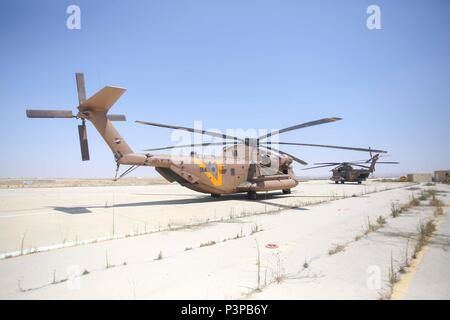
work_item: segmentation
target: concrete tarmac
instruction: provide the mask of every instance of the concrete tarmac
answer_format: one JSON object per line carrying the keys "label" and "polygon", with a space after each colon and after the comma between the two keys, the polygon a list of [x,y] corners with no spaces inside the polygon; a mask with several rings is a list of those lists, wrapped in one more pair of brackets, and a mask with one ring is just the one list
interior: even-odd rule
{"label": "concrete tarmac", "polygon": [[303,206],[315,203],[395,188],[403,187],[408,184],[367,181],[362,185],[352,184],[338,185],[326,180],[319,180],[301,183],[293,190],[291,195],[284,195],[280,192],[260,194],[260,201],[251,201],[246,199],[246,194],[227,195],[215,200],[208,195],[198,193],[174,184],[139,186],[73,187],[0,189],[0,254],[30,250],[47,246],[67,244],[84,240],[91,240],[104,237],[126,236],[170,229],[175,227],[221,220],[242,216],[284,209],[294,206]]}

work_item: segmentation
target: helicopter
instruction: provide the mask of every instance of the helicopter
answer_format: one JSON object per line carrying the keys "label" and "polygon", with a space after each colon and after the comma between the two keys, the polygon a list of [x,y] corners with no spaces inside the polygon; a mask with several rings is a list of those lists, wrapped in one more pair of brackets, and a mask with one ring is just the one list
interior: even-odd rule
{"label": "helicopter", "polygon": [[[135,153],[113,125],[112,121],[126,121],[126,117],[121,114],[108,114],[109,110],[123,94],[127,89],[113,86],[106,86],[87,99],[83,73],[76,73],[76,79],[78,98],[78,112],[73,114],[71,110],[26,110],[27,118],[59,118],[76,119],[82,121],[78,126],[79,139],[82,161],[90,160],[89,153],[86,124],[87,120],[91,122],[112,151],[117,166],[115,180],[119,179],[141,166],[152,166],[164,178],[170,182],[176,182],[189,189],[203,193],[208,193],[215,198],[225,194],[240,193],[247,193],[247,199],[257,200],[257,192],[280,190],[285,194],[290,194],[292,188],[298,185],[299,181],[294,174],[292,167],[294,161],[303,165],[308,164],[303,160],[286,152],[275,148],[271,145],[292,145],[362,151],[368,151],[370,149],[328,145],[272,141],[266,140],[282,133],[341,120],[337,117],[326,118],[295,125],[261,135],[256,138],[245,138],[204,130],[145,121],[135,121],[140,124],[177,130],[220,138],[223,142],[211,142],[146,149],[147,153]],[[206,146],[223,146],[221,156],[199,155],[192,151],[189,155],[156,154],[147,152],[180,148]],[[128,169],[118,176],[120,165],[129,165]],[[372,150],[379,153],[387,153],[382,150]]]}
{"label": "helicopter", "polygon": [[[331,169],[332,173],[330,180],[334,181],[337,185],[339,183],[343,184],[346,182],[356,182],[360,184],[368,178],[375,170],[375,163],[384,164],[397,164],[400,162],[393,162],[379,161],[380,153],[373,155],[371,150],[370,152],[370,158],[367,160],[359,160],[351,162],[343,162],[339,163],[335,162],[325,163],[315,163],[316,166],[303,169],[303,170],[307,170],[325,167],[335,166],[335,168]],[[353,168],[358,167],[360,168]]]}

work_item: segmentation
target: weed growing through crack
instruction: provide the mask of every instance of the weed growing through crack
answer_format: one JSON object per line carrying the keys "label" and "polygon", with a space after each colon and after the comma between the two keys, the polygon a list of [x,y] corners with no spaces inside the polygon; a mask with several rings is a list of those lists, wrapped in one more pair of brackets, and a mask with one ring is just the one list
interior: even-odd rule
{"label": "weed growing through crack", "polygon": [[413,193],[410,198],[409,204],[411,207],[415,207],[420,205],[420,203],[419,199],[417,199],[414,195]]}
{"label": "weed growing through crack", "polygon": [[251,230],[251,235],[255,234],[256,233],[262,231],[262,230],[259,226],[259,225],[255,223],[252,227]]}
{"label": "weed growing through crack", "polygon": [[111,265],[110,265],[108,257],[108,252],[106,249],[106,254],[105,258],[106,262],[105,260],[106,264],[106,269],[110,268],[113,266]]}
{"label": "weed growing through crack", "polygon": [[303,268],[305,269],[309,268],[309,263],[307,259],[306,260],[306,256],[303,264]]}
{"label": "weed growing through crack", "polygon": [[385,223],[386,225],[386,219],[382,216],[380,215],[377,220],[376,222],[377,222],[380,227],[382,227]]}
{"label": "weed growing through crack", "polygon": [[417,255],[428,242],[430,237],[435,230],[436,230],[436,226],[434,222],[433,221],[429,221],[427,222],[421,222],[418,227],[418,232],[419,230],[418,237],[413,254],[413,258],[417,258]]}
{"label": "weed growing through crack", "polygon": [[435,207],[434,214],[436,217],[439,216],[443,215],[444,212],[443,209],[442,205],[439,205]]}
{"label": "weed growing through crack", "polygon": [[368,218],[368,223],[367,228],[364,234],[366,235],[372,232],[374,232],[378,230],[379,229],[379,225],[378,224],[374,224],[371,222],[369,216]]}
{"label": "weed growing through crack", "polygon": [[398,282],[399,278],[396,271],[395,271],[393,259],[392,252],[391,254],[391,262],[389,268],[389,282],[392,289],[396,282]]}
{"label": "weed growing through crack", "polygon": [[409,238],[406,245],[404,260],[403,264],[400,267],[399,272],[402,273],[406,273],[406,268],[409,268],[410,266],[409,248]]}
{"label": "weed growing through crack", "polygon": [[338,254],[336,253],[343,252],[345,250],[345,246],[343,245],[338,245],[340,244],[336,245],[328,251],[328,254],[331,255]]}
{"label": "weed growing through crack", "polygon": [[261,261],[259,245],[255,237],[254,241],[255,240],[257,252],[257,264],[256,262],[257,268],[257,284],[256,291],[261,291],[261,275],[260,270],[261,272]]}
{"label": "weed growing through crack", "polygon": [[216,242],[212,240],[204,243],[202,243],[200,245],[200,247],[203,247],[215,245],[216,243]]}
{"label": "weed growing through crack", "polygon": [[441,200],[437,199],[436,195],[434,193],[432,196],[432,199],[430,199],[429,204],[430,206],[434,206],[436,207],[441,206],[443,205]]}
{"label": "weed growing through crack", "polygon": [[[400,279],[400,274],[407,272],[407,268],[410,267],[409,246],[409,239],[406,246],[404,261],[399,267],[398,272],[395,271],[392,254],[391,252],[391,263],[389,269],[389,280],[390,288],[389,292],[382,295],[381,299],[390,299],[394,290],[394,286]],[[428,242],[433,233],[436,229],[435,223],[431,220],[425,222],[420,222],[418,226],[418,238],[415,246],[414,251],[411,257],[412,259],[416,259],[418,254]]]}
{"label": "weed growing through crack", "polygon": [[286,278],[285,270],[282,264],[281,258],[279,252],[277,255],[277,261],[276,268],[274,276],[274,281],[279,284],[279,283],[283,282]]}
{"label": "weed growing through crack", "polygon": [[403,210],[402,207],[401,208],[398,204],[392,203],[391,204],[391,216],[394,218],[399,217]]}
{"label": "weed growing through crack", "polygon": [[52,284],[55,284],[56,282],[56,270],[54,270],[53,273],[53,277]]}
{"label": "weed growing through crack", "polygon": [[24,245],[25,239],[27,232],[27,228],[24,232],[24,233],[21,240],[21,244],[20,255],[23,255],[24,253]]}

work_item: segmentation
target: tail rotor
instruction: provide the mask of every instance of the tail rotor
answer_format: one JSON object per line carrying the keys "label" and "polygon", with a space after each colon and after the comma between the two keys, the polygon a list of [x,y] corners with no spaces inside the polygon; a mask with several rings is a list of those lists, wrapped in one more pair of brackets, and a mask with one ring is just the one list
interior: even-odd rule
{"label": "tail rotor", "polygon": [[[81,123],[78,127],[79,140],[80,144],[81,157],[83,161],[90,160],[87,135],[86,120],[90,113],[80,111],[75,114],[70,110],[33,110],[29,109],[25,111],[28,118],[73,118],[80,119]],[[84,77],[84,73],[76,73],[76,80],[78,100],[80,106],[89,102],[91,100],[86,100],[86,93]],[[107,115],[107,119],[111,121],[126,121],[126,117],[123,115],[118,115],[110,114],[112,115]],[[87,108],[84,106],[83,110]]]}

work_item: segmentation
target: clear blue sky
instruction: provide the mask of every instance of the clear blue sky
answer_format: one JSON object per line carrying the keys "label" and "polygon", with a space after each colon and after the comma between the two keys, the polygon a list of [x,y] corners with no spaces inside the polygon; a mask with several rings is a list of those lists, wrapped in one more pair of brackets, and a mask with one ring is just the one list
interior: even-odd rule
{"label": "clear blue sky", "polygon": [[[0,128],[3,141],[0,162],[0,177],[111,177],[115,168],[111,153],[92,126],[88,127],[91,161],[81,162],[75,120],[30,120],[25,117],[25,108],[76,108],[77,102],[74,72],[85,71],[88,96],[108,84],[126,87],[127,91],[111,111],[125,113],[130,121],[116,125],[135,151],[171,144],[171,130],[136,125],[133,120],[144,120],[192,126],[194,120],[203,120],[205,128],[277,128],[329,116],[341,116],[343,121],[292,132],[282,136],[282,141],[320,143],[382,148],[391,152],[390,160],[401,161],[401,166],[378,166],[377,174],[416,172],[430,172],[436,169],[450,169],[450,1],[417,1],[331,1],[201,0],[105,1],[9,0],[0,2],[0,88]],[[309,162],[362,159],[367,155],[363,153],[296,147],[283,148]],[[381,30],[367,30],[367,8],[371,3],[381,6]],[[81,7],[81,30],[68,30],[66,9],[72,3]],[[154,169],[140,168],[137,175],[155,175]],[[297,174],[320,175],[328,171],[301,172],[296,165]]]}

